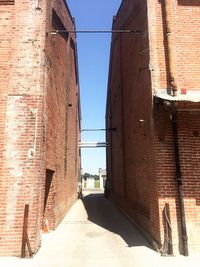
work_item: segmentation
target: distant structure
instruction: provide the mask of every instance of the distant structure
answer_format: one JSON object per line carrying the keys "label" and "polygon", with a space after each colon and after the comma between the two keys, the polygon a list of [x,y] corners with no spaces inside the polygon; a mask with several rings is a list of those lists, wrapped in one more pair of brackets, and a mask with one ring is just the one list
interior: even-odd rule
{"label": "distant structure", "polygon": [[88,177],[86,181],[86,188],[89,189],[94,189],[95,187],[95,181],[94,177]]}
{"label": "distant structure", "polygon": [[[124,0],[113,22],[113,30],[120,29],[134,30],[136,33],[124,34],[113,34],[111,48],[106,117],[108,146],[107,153],[107,167],[111,198],[129,215],[152,242],[163,254],[175,254],[180,253],[187,256],[190,251],[200,251],[200,112],[200,50],[199,46],[200,8],[200,1],[192,0],[159,0]],[[116,131],[110,131],[113,127]]]}
{"label": "distant structure", "polygon": [[0,0],[0,11],[1,15],[0,26],[1,30],[0,39],[0,160],[0,255],[19,256],[25,253],[24,248],[29,239],[32,253],[36,253],[41,244],[40,232],[42,228],[54,230],[63,218],[77,197],[77,182],[80,175],[79,141],[80,121],[79,89],[77,63],[76,44],[75,33],[65,33],[55,34],[54,30],[71,30],[76,29],[65,0],[49,1],[34,1]]}
{"label": "distant structure", "polygon": [[99,177],[100,185],[100,189],[103,189],[105,184],[106,176],[107,178],[106,169],[99,168]]}

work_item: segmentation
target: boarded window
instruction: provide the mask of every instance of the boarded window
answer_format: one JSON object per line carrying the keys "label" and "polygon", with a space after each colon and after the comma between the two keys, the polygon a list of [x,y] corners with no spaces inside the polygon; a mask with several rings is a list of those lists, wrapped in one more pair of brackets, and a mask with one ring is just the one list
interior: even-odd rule
{"label": "boarded window", "polygon": [[0,5],[14,5],[15,0],[0,0]]}

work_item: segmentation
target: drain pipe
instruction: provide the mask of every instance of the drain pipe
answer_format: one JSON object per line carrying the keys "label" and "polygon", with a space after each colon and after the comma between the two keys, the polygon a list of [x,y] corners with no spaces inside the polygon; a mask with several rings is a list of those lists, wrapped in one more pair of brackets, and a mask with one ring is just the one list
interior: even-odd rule
{"label": "drain pipe", "polygon": [[172,40],[170,23],[170,19],[169,15],[170,11],[170,6],[171,0],[163,0],[164,4],[164,14],[166,25],[166,37],[168,57],[169,67],[169,77],[170,85],[172,93],[172,96],[177,96],[177,85],[175,81],[174,71],[174,67],[172,49]]}
{"label": "drain pipe", "polygon": [[176,177],[178,193],[178,197],[180,210],[180,212],[181,230],[183,246],[183,254],[184,256],[188,256],[189,255],[188,248],[188,242],[187,231],[185,215],[184,201],[183,188],[182,177],[180,160],[179,143],[178,136],[177,117],[177,111],[173,103],[173,108],[171,116],[172,116],[172,125],[173,129],[174,145],[175,151],[176,171]]}
{"label": "drain pipe", "polygon": [[[174,142],[175,153],[176,171],[176,177],[178,193],[178,198],[180,210],[181,232],[182,236],[183,248],[183,253],[184,257],[189,255],[188,248],[188,241],[185,214],[184,202],[183,189],[182,177],[180,160],[179,143],[178,137],[177,116],[176,103],[172,103],[172,115],[171,113],[172,121],[173,134]],[[177,85],[175,81],[174,70],[174,65],[172,51],[172,38],[171,33],[170,18],[169,13],[170,15],[170,6],[171,0],[163,0],[165,22],[166,24],[166,34],[167,50],[168,54],[169,70],[169,77],[170,85],[172,92],[172,96],[177,96],[177,92],[178,90]]]}

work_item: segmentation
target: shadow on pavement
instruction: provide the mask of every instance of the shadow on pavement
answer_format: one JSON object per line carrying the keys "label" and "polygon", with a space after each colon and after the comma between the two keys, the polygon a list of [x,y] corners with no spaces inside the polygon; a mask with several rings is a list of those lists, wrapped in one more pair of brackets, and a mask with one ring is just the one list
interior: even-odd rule
{"label": "shadow on pavement", "polygon": [[136,246],[145,246],[152,249],[150,245],[141,235],[128,220],[109,200],[105,198],[103,194],[97,193],[91,193],[91,194],[84,196],[82,200],[88,216],[88,220],[104,228],[121,236],[129,247]]}

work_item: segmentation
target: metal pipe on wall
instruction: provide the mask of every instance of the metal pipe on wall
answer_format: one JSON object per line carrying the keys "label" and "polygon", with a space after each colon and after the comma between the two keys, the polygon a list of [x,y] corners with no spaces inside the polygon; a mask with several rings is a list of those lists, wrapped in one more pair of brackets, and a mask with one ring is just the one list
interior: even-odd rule
{"label": "metal pipe on wall", "polygon": [[[177,119],[177,110],[175,105],[177,104],[173,103],[172,106],[172,123],[174,142],[175,155],[176,171],[176,177],[178,193],[178,198],[180,210],[181,233],[181,236],[183,244],[183,255],[187,256],[189,255],[188,248],[188,242],[187,231],[185,215],[184,201],[183,188],[182,178],[181,167],[180,159],[179,144],[178,132]],[[170,10],[170,9],[172,2],[171,0],[163,0],[164,12],[165,12],[166,34],[167,50],[169,65],[169,75],[170,85],[172,93],[172,96],[177,96],[177,92],[178,90],[177,85],[175,80],[174,67],[174,62],[173,55],[172,51],[173,47],[171,31]]]}
{"label": "metal pipe on wall", "polygon": [[170,11],[170,4],[172,3],[171,0],[163,0],[164,4],[165,17],[166,29],[166,38],[168,55],[169,67],[169,76],[170,84],[173,96],[177,96],[177,85],[175,79],[174,70],[174,66],[172,49],[173,45],[172,44],[171,25],[170,16],[169,17]]}
{"label": "metal pipe on wall", "polygon": [[177,116],[177,112],[175,108],[172,113],[172,125],[173,129],[174,145],[175,151],[176,171],[176,177],[178,193],[178,198],[180,210],[181,231],[182,236],[183,248],[183,254],[184,256],[188,256],[189,255],[188,248],[188,242],[187,231],[185,215],[184,201],[183,188],[182,178],[181,167],[180,159],[179,144],[178,135]]}

